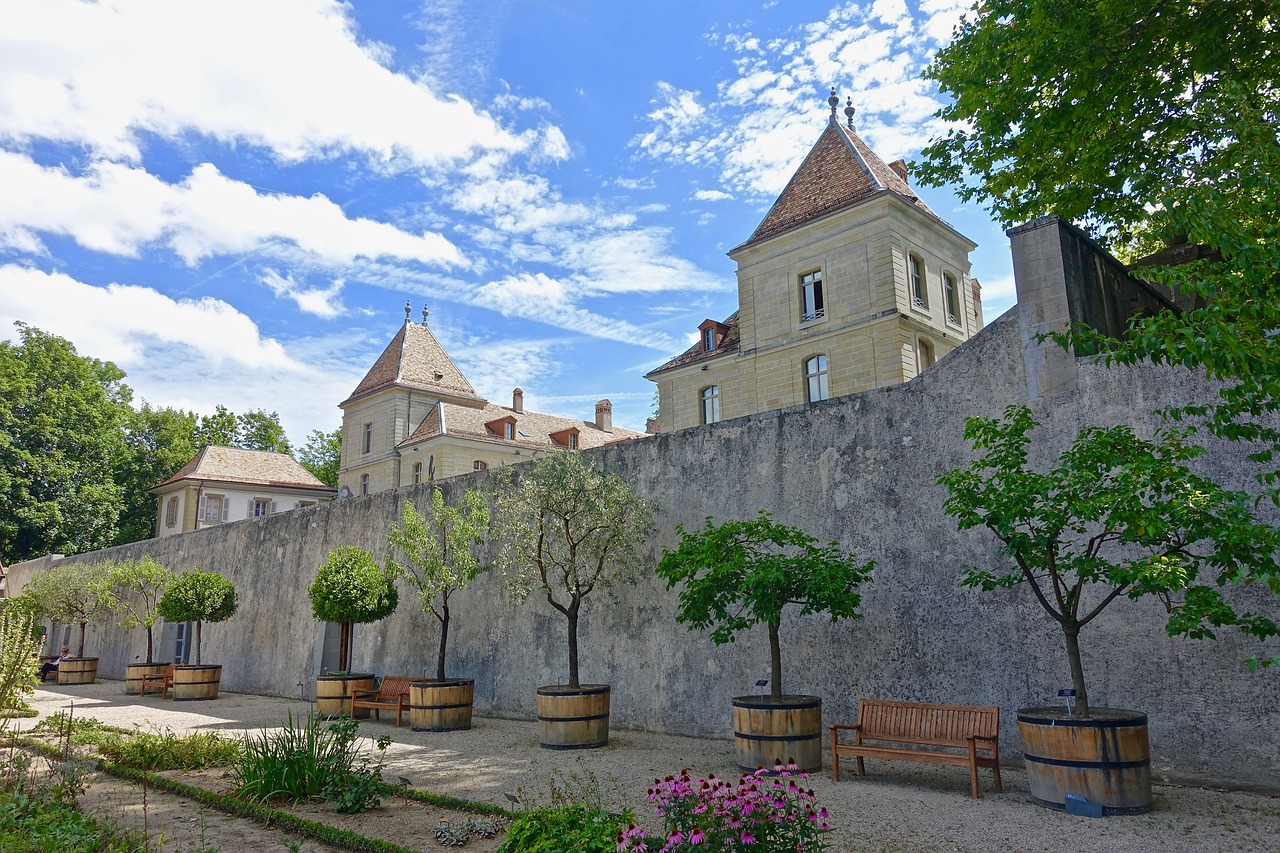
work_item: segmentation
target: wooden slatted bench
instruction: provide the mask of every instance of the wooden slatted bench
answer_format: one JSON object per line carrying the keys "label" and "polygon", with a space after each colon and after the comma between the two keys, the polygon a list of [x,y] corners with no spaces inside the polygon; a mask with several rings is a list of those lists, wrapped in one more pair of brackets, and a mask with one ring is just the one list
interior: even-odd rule
{"label": "wooden slatted bench", "polygon": [[403,713],[409,709],[409,677],[401,676],[383,676],[376,690],[356,689],[352,691],[350,702],[351,717],[357,708],[373,709],[376,720],[380,719],[379,710],[394,710],[396,714],[396,726],[400,727]]}
{"label": "wooden slatted bench", "polygon": [[[830,725],[833,781],[839,781],[839,763],[841,755],[855,757],[858,774],[865,775],[864,758],[898,759],[969,767],[972,797],[980,798],[977,772],[979,767],[991,768],[993,775],[995,792],[1002,792],[998,751],[999,707],[991,707],[861,699],[857,725]],[[840,742],[841,731],[853,732],[853,742]]]}
{"label": "wooden slatted bench", "polygon": [[139,696],[145,696],[149,688],[160,690],[162,698],[167,698],[168,690],[173,686],[174,666],[171,662],[161,673],[142,674],[139,686]]}

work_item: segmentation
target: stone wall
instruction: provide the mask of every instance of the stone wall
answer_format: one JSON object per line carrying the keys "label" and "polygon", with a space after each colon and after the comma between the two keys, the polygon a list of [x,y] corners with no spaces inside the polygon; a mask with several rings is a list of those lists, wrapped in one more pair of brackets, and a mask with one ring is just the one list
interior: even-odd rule
{"label": "stone wall", "polygon": [[[985,594],[958,586],[962,566],[994,562],[994,540],[984,531],[957,533],[934,478],[972,458],[961,433],[967,415],[999,415],[1008,404],[1027,400],[1026,322],[1014,309],[917,378],[904,385],[629,442],[589,452],[660,502],[656,536],[641,558],[650,566],[676,541],[675,526],[700,527],[707,515],[721,520],[754,516],[760,510],[878,561],[875,579],[865,590],[863,619],[833,623],[818,617],[784,619],[782,629],[786,691],[821,695],[827,721],[853,721],[860,696],[1000,705],[1005,761],[1018,761],[1015,709],[1051,701],[1070,678],[1060,636],[1025,588]],[[1228,631],[1216,642],[1168,638],[1158,602],[1120,599],[1081,634],[1085,671],[1094,705],[1142,709],[1150,715],[1155,778],[1277,789],[1274,767],[1280,729],[1280,680],[1275,673],[1250,674],[1240,661],[1259,647]],[[176,570],[200,565],[231,577],[240,591],[241,611],[230,621],[204,629],[205,661],[224,663],[224,689],[282,695],[312,690],[324,630],[311,618],[305,590],[329,550],[344,543],[384,551],[385,530],[404,500],[426,501],[428,486],[417,486],[81,556],[84,561],[149,553]],[[589,597],[582,620],[582,680],[612,683],[614,726],[715,737],[730,737],[729,700],[768,675],[767,637],[762,627],[721,648],[674,622],[676,596],[652,577],[637,585]],[[535,686],[565,679],[565,620],[536,596],[520,607],[504,598],[497,577],[486,576],[454,599],[449,674],[475,677],[477,713],[531,719]],[[1132,423],[1143,434],[1155,429],[1154,407],[1209,393],[1203,382],[1189,372],[1148,367],[1118,371],[1080,360],[1071,388],[1037,396],[1029,402],[1043,424],[1035,448],[1041,464],[1063,450],[1082,424]],[[399,612],[379,624],[356,627],[355,666],[380,673],[419,675],[434,662],[436,630],[405,593]],[[95,631],[88,644],[102,659],[100,672],[114,679],[144,647],[143,632]],[[1251,474],[1240,448],[1213,446],[1202,459],[1203,467],[1233,487],[1250,488]],[[485,481],[482,473],[444,483],[450,493]],[[1274,614],[1275,598],[1260,593],[1258,606]],[[10,582],[20,587],[27,567],[18,566]]]}

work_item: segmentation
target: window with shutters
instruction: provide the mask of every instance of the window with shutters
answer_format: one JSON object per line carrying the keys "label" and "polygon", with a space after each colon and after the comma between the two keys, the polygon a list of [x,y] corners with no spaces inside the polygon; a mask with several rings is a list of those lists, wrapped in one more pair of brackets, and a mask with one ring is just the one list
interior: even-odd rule
{"label": "window with shutters", "polygon": [[263,517],[271,514],[272,510],[272,503],[270,499],[258,498],[253,498],[250,503],[250,512],[252,517]]}
{"label": "window with shutters", "polygon": [[202,521],[206,523],[220,523],[227,520],[229,509],[229,502],[227,498],[221,495],[208,494],[202,498],[203,510],[200,516]]}
{"label": "window with shutters", "polygon": [[165,522],[167,527],[175,527],[177,524],[179,500],[177,496],[171,496],[166,503],[166,509]]}

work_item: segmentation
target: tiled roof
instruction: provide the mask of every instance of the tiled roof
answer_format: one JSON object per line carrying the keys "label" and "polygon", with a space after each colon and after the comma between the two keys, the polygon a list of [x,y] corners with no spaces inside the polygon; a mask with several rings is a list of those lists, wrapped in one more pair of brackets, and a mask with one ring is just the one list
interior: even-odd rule
{"label": "tiled roof", "polygon": [[[411,436],[399,444],[403,448],[443,434],[486,440],[509,446],[543,449],[552,444],[551,434],[575,427],[579,430],[578,449],[587,449],[619,441],[643,437],[645,434],[614,426],[611,432],[600,429],[594,422],[529,411],[518,413],[513,408],[487,403],[482,407],[472,407],[440,402]],[[507,418],[515,419],[515,440],[506,440],[501,433],[489,429],[485,424]]]}
{"label": "tiled roof", "polygon": [[360,397],[395,386],[427,391],[435,394],[484,402],[452,360],[426,325],[406,321],[363,379],[342,406]]}
{"label": "tiled roof", "polygon": [[153,488],[157,489],[184,480],[200,480],[270,486],[279,488],[302,489],[331,492],[335,491],[319,480],[288,455],[279,453],[210,445],[204,448],[177,473]]}
{"label": "tiled roof", "polygon": [[673,368],[728,354],[736,354],[739,348],[740,338],[739,313],[735,312],[723,321],[726,331],[716,348],[707,352],[701,339],[683,353],[646,374],[646,378]]}
{"label": "tiled roof", "polygon": [[917,196],[906,181],[867,146],[853,129],[836,121],[831,121],[753,234],[739,248],[772,236],[885,191],[893,192],[909,203],[932,215],[932,211]]}

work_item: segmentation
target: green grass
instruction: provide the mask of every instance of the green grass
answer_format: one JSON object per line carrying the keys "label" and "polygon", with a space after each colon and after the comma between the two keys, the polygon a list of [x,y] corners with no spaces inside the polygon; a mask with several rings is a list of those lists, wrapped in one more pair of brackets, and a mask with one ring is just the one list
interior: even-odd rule
{"label": "green grass", "polygon": [[243,740],[226,737],[215,732],[199,732],[179,736],[170,731],[156,733],[137,732],[126,735],[105,732],[96,743],[104,758],[112,761],[141,769],[158,770],[189,770],[234,765],[244,752]]}

